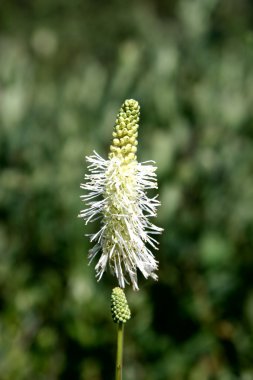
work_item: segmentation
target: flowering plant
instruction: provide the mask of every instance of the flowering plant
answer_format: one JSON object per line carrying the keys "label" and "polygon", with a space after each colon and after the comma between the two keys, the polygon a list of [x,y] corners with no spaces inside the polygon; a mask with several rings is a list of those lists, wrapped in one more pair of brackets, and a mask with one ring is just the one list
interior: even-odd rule
{"label": "flowering plant", "polygon": [[149,198],[146,192],[148,189],[157,188],[156,169],[154,162],[150,161],[138,164],[136,155],[138,142],[137,142],[140,108],[137,101],[131,99],[124,102],[117,116],[108,160],[104,159],[95,152],[92,156],[86,157],[89,173],[85,175],[85,183],[80,185],[87,193],[81,196],[86,205],[85,209],[80,212],[79,216],[85,220],[86,224],[100,218],[101,226],[99,231],[90,235],[90,241],[95,243],[89,254],[90,263],[100,252],[100,257],[95,267],[96,275],[99,281],[108,266],[111,271],[117,277],[120,287],[113,288],[111,298],[111,308],[113,321],[118,324],[116,365],[115,380],[122,380],[123,340],[124,324],[130,319],[131,313],[123,289],[127,283],[131,282],[134,290],[138,289],[137,274],[137,268],[141,271],[145,278],[151,277],[156,280],[157,276],[158,263],[148,246],[157,249],[157,242],[152,235],[161,233],[162,229],[154,225],[148,218],[156,216],[156,210],[159,204],[157,197]]}

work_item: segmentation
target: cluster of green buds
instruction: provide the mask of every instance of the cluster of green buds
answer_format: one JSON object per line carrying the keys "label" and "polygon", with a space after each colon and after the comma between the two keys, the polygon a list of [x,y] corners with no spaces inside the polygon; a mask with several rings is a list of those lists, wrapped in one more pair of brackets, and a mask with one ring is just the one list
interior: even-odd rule
{"label": "cluster of green buds", "polygon": [[115,287],[112,291],[111,298],[111,309],[113,321],[116,323],[125,323],[131,318],[131,314],[125,295],[123,290],[119,287]]}
{"label": "cluster of green buds", "polygon": [[137,101],[130,99],[124,102],[117,116],[117,117],[113,133],[113,139],[112,143],[110,147],[109,159],[115,157],[123,158],[126,164],[136,159],[137,146],[138,142],[137,140],[138,132],[137,132],[139,125],[138,125],[140,113],[140,107]]}

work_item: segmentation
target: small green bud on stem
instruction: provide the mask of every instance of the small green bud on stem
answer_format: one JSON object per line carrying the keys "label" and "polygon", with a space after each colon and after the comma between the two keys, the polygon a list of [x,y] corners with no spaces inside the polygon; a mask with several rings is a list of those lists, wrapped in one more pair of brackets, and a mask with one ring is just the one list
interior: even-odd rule
{"label": "small green bud on stem", "polygon": [[116,323],[125,323],[130,319],[131,315],[131,314],[125,295],[123,290],[119,287],[115,287],[112,291],[111,298],[111,309],[113,321]]}

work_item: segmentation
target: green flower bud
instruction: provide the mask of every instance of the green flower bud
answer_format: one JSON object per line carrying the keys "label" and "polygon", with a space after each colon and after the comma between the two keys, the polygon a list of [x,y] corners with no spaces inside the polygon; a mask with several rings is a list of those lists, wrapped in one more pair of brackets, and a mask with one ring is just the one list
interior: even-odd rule
{"label": "green flower bud", "polygon": [[123,290],[119,287],[115,287],[112,291],[111,298],[111,309],[113,321],[116,323],[121,323],[119,322],[126,323],[129,318],[130,320],[131,314],[125,295]]}
{"label": "green flower bud", "polygon": [[[126,163],[136,160],[135,150],[131,150],[132,146],[137,146],[137,135],[139,116],[140,112],[140,108],[138,102],[132,99],[129,99],[124,102],[117,117],[113,133],[113,139],[112,143],[110,147],[110,151],[109,158],[118,157],[123,158]],[[121,147],[118,149],[113,149],[117,147]]]}

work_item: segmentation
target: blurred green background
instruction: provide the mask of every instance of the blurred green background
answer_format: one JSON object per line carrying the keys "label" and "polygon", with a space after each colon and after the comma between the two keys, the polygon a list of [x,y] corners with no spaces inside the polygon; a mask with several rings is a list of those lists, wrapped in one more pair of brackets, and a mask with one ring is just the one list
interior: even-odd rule
{"label": "blurred green background", "polygon": [[109,296],[116,279],[106,274],[98,284],[95,280],[94,265],[87,266],[88,239],[82,235],[96,231],[96,224],[86,227],[76,214],[83,208],[79,186],[86,170],[84,157],[95,150],[106,157],[116,114],[125,98],[136,98],[141,104],[139,160],[153,159],[157,161],[160,199],[162,203],[156,223],[164,228],[157,257],[160,263],[159,282],[140,280],[140,292],[126,290],[133,317],[127,325],[125,337],[124,380],[253,380],[253,59],[253,3],[249,0],[150,0],[146,1],[38,0],[2,0],[0,4],[0,323],[0,376],[2,380],[113,380],[116,337],[116,328],[111,319]]}

